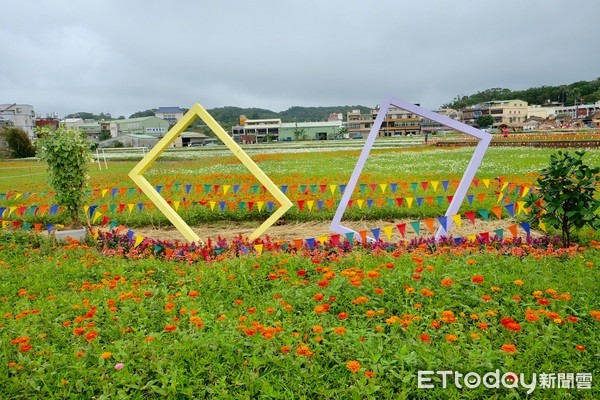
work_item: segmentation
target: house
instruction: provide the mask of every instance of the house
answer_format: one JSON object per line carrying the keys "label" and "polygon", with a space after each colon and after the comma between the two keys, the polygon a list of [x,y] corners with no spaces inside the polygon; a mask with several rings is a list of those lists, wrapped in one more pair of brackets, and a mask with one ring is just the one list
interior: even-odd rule
{"label": "house", "polygon": [[[398,107],[391,105],[388,110],[378,134],[380,136],[403,136],[411,134],[420,134],[420,117]],[[361,114],[359,110],[353,110],[347,113],[347,127],[350,138],[359,138],[366,137],[369,133],[377,116],[380,107],[379,104],[376,108],[371,110],[369,114]]]}
{"label": "house", "polygon": [[140,134],[153,136],[159,138],[163,137],[169,129],[169,122],[155,116],[150,116],[148,117],[143,117],[117,120],[111,121],[110,131],[112,137],[125,135],[126,134]]}
{"label": "house", "polygon": [[155,116],[164,120],[168,121],[170,125],[173,125],[183,118],[184,112],[186,111],[178,107],[159,107],[155,112]]}
{"label": "house", "polygon": [[[34,137],[34,119],[35,115],[32,105],[20,104],[12,103],[14,104],[0,104],[0,118],[6,121],[7,120],[11,122],[13,126],[23,129],[32,140]],[[3,124],[8,125],[5,121]]]}
{"label": "house", "polygon": [[74,128],[74,129],[78,129],[85,123],[83,119],[81,118],[66,118],[61,121],[61,123],[65,125],[67,129]]}

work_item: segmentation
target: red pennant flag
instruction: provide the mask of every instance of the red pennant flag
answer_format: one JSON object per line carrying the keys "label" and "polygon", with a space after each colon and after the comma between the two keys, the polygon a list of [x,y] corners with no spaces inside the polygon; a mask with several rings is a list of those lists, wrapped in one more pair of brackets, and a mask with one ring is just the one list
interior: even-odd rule
{"label": "red pennant flag", "polygon": [[396,225],[397,228],[402,237],[405,237],[406,223],[404,223]]}
{"label": "red pennant flag", "polygon": [[473,181],[472,181],[475,187],[478,187],[479,183],[479,179],[473,179]]}
{"label": "red pennant flag", "polygon": [[421,182],[421,185],[423,189],[423,191],[426,191],[428,187],[429,183],[430,182]]}
{"label": "red pennant flag", "polygon": [[254,204],[254,202],[250,201],[247,202],[249,210],[250,211],[252,211]]}
{"label": "red pennant flag", "polygon": [[19,227],[21,224],[21,222],[16,220],[12,221],[13,226],[15,227]]}
{"label": "red pennant flag", "polygon": [[370,186],[373,193],[374,193],[377,187],[377,184],[375,183],[371,183]]}
{"label": "red pennant flag", "polygon": [[218,191],[220,187],[220,185],[215,185],[213,186],[214,190],[215,195]]}
{"label": "red pennant flag", "polygon": [[348,208],[351,208],[354,201],[351,199],[348,201]]}
{"label": "red pennant flag", "polygon": [[101,222],[101,226],[105,226],[110,220],[106,215],[104,215],[102,220]]}
{"label": "red pennant flag", "polygon": [[335,246],[339,246],[339,244],[340,234],[333,234],[330,236],[332,244]]}
{"label": "red pennant flag", "polygon": [[297,203],[300,210],[301,212],[304,208],[305,200],[298,200]]}
{"label": "red pennant flag", "polygon": [[174,251],[174,250],[169,248],[165,248],[165,250],[166,258],[170,258]]}
{"label": "red pennant flag", "polygon": [[360,230],[358,232],[361,238],[363,244],[367,242],[367,230]]}
{"label": "red pennant flag", "polygon": [[118,213],[122,213],[126,206],[126,205],[121,203],[121,205],[120,203],[117,211]]}
{"label": "red pennant flag", "polygon": [[465,212],[465,216],[473,223],[471,224],[475,224],[475,212],[473,211],[468,211],[470,212]]}
{"label": "red pennant flag", "polygon": [[395,199],[398,205],[398,207],[401,207],[403,202],[404,198],[398,197],[400,198],[397,198]]}
{"label": "red pennant flag", "polygon": [[27,208],[26,206],[22,206],[17,209],[18,214],[22,217]]}
{"label": "red pennant flag", "polygon": [[446,196],[448,203],[451,203],[453,198],[453,195],[448,195],[450,196]]}
{"label": "red pennant flag", "polygon": [[322,195],[326,190],[327,188],[327,185],[320,185],[320,191]]}
{"label": "red pennant flag", "polygon": [[489,232],[482,232],[484,233],[480,233],[479,236],[481,236],[487,244],[488,242],[489,244]]}

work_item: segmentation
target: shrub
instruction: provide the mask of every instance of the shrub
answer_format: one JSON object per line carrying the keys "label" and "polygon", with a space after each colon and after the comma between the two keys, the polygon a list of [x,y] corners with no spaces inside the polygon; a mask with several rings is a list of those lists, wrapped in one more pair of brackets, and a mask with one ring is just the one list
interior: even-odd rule
{"label": "shrub", "polygon": [[540,190],[529,195],[526,205],[532,209],[531,221],[539,224],[541,222],[561,231],[561,235],[563,246],[568,247],[571,243],[571,231],[580,229],[587,225],[594,229],[600,228],[600,216],[597,212],[600,208],[600,199],[596,198],[597,184],[600,180],[600,167],[591,167],[583,163],[583,157],[586,151],[576,151],[574,156],[567,152],[558,151],[558,154],[551,154],[549,167],[541,170],[541,176],[537,181]]}
{"label": "shrub", "polygon": [[14,127],[6,127],[1,130],[0,134],[7,145],[13,158],[26,158],[35,156],[35,148],[32,143],[26,132],[20,128]]}
{"label": "shrub", "polygon": [[48,163],[48,181],[54,189],[57,201],[64,209],[72,227],[80,227],[82,210],[84,203],[84,189],[88,180],[88,166],[92,160],[88,142],[78,129],[69,129],[62,125],[56,131],[44,127],[40,132],[41,137],[36,143],[39,157]]}

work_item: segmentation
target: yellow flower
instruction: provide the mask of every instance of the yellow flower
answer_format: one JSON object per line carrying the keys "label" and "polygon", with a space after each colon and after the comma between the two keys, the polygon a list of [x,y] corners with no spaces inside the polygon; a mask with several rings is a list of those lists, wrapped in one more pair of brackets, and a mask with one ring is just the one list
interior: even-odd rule
{"label": "yellow flower", "polygon": [[112,357],[112,353],[110,352],[104,352],[101,354],[101,358],[106,359],[108,359]]}

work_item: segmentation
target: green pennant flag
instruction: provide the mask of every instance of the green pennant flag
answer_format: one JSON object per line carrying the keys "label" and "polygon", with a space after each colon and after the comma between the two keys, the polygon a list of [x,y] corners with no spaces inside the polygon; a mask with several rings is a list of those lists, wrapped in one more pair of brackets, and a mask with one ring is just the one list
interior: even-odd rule
{"label": "green pennant flag", "polygon": [[489,215],[487,210],[479,210],[478,213],[486,220],[484,221],[489,221]]}
{"label": "green pennant flag", "polygon": [[501,229],[497,229],[494,231],[500,240],[504,239],[503,238],[503,231],[505,230]]}
{"label": "green pennant flag", "polygon": [[415,194],[418,187],[418,183],[416,182],[412,182],[411,185],[413,191]]}
{"label": "green pennant flag", "polygon": [[410,223],[413,229],[417,235],[420,235],[420,221],[419,221],[410,222]]}
{"label": "green pennant flag", "polygon": [[353,242],[354,232],[349,232],[345,234],[346,238],[347,238],[348,242],[352,243]]}

